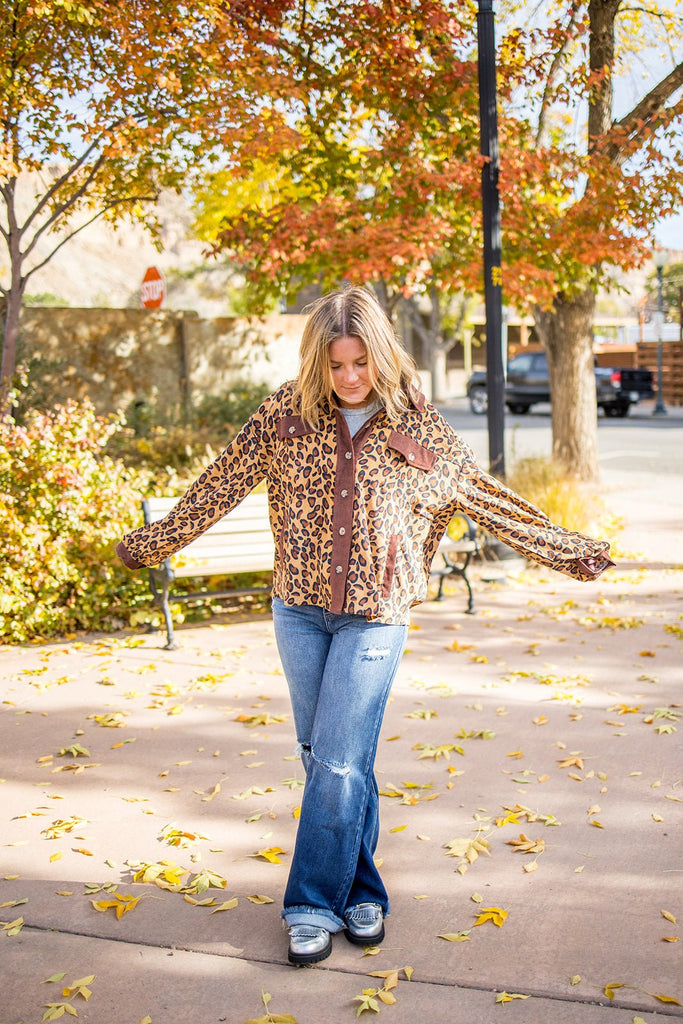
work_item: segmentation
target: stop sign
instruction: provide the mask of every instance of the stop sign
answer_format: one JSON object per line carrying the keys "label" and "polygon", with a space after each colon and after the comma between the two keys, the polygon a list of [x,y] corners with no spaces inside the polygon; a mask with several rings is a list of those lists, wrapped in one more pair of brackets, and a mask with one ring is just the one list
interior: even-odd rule
{"label": "stop sign", "polygon": [[157,308],[161,307],[165,294],[165,285],[163,276],[157,267],[149,267],[145,273],[141,285],[141,302],[143,307],[148,308]]}

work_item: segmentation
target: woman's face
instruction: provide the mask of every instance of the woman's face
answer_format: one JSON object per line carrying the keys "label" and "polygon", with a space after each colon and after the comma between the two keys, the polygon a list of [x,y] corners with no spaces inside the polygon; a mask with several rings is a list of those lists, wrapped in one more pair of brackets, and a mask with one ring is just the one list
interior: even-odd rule
{"label": "woman's face", "polygon": [[364,343],[357,336],[343,336],[334,340],[329,347],[330,368],[334,389],[342,408],[355,408],[367,405],[373,398],[373,388],[369,378],[367,355]]}

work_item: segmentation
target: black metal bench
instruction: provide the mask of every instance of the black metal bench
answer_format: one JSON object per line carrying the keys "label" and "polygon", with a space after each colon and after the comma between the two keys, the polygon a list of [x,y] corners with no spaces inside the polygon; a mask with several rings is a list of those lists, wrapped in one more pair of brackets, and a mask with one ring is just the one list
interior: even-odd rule
{"label": "black metal bench", "polygon": [[[167,639],[165,650],[176,650],[170,602],[176,603],[269,594],[270,585],[237,589],[197,591],[170,594],[174,581],[183,578],[199,578],[273,570],[274,544],[269,522],[267,495],[259,492],[249,494],[236,508],[175,555],[149,570],[149,575],[154,605],[160,608],[164,617]],[[432,575],[439,577],[439,588],[436,600],[444,600],[443,586],[447,577],[454,575],[463,579],[468,591],[467,613],[473,613],[473,595],[467,572],[472,557],[479,549],[474,525],[465,514],[457,513],[437,549],[444,564],[431,569]],[[153,522],[164,517],[176,503],[177,498],[151,497],[142,502],[145,523]]]}
{"label": "black metal bench", "polygon": [[439,578],[438,592],[435,600],[444,600],[444,583],[449,576],[456,576],[464,580],[468,593],[467,614],[474,614],[473,592],[467,573],[472,558],[481,550],[475,525],[465,513],[456,513],[450,522],[437,550],[437,555],[442,561],[442,565],[432,564],[431,575]]}

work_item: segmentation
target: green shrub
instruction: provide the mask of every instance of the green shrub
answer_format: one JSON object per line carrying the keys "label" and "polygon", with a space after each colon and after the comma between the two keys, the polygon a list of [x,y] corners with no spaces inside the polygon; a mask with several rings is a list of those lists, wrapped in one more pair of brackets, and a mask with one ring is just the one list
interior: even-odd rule
{"label": "green shrub", "polygon": [[142,468],[154,474],[155,489],[169,495],[182,493],[187,486],[230,441],[271,390],[268,385],[241,381],[228,391],[219,395],[207,395],[200,399],[189,412],[175,407],[163,407],[155,403],[134,403],[124,412],[124,426],[111,437],[107,449],[112,456],[122,459],[127,466]]}
{"label": "green shrub", "polygon": [[0,522],[3,530],[0,551],[0,638],[12,642],[71,633],[77,630],[108,629],[126,626],[137,607],[149,607],[149,593],[145,574],[130,574],[115,557],[114,546],[124,532],[140,524],[140,492],[146,486],[147,475],[126,469],[122,463],[105,455],[103,449],[121,426],[118,421],[98,418],[90,404],[70,402],[50,412],[28,414],[21,426],[9,417],[0,423]]}
{"label": "green shrub", "polygon": [[[107,419],[97,416],[91,403],[70,401],[48,412],[32,411],[26,389],[16,394],[15,417],[0,422],[0,641],[17,642],[68,634],[82,630],[109,630],[159,619],[159,613],[152,610],[147,573],[127,571],[113,551],[122,534],[142,524],[140,501],[145,492],[180,494],[237,431],[269,390],[263,386],[241,385],[227,395],[202,401],[188,423],[173,409],[164,424],[159,409],[148,409],[129,425],[123,416]],[[205,617],[212,606],[174,609],[174,620]]]}

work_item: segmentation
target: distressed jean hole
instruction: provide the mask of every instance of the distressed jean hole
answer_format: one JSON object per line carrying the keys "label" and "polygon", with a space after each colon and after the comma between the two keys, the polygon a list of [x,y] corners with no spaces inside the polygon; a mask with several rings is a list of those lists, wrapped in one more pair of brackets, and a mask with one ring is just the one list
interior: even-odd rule
{"label": "distressed jean hole", "polygon": [[381,660],[387,657],[391,652],[391,648],[381,648],[373,647],[367,649],[363,654],[361,660],[372,661]]}
{"label": "distressed jean hole", "polygon": [[318,764],[333,775],[344,778],[349,775],[351,770],[348,764],[335,762],[318,757],[315,751],[311,750],[311,758]]}

